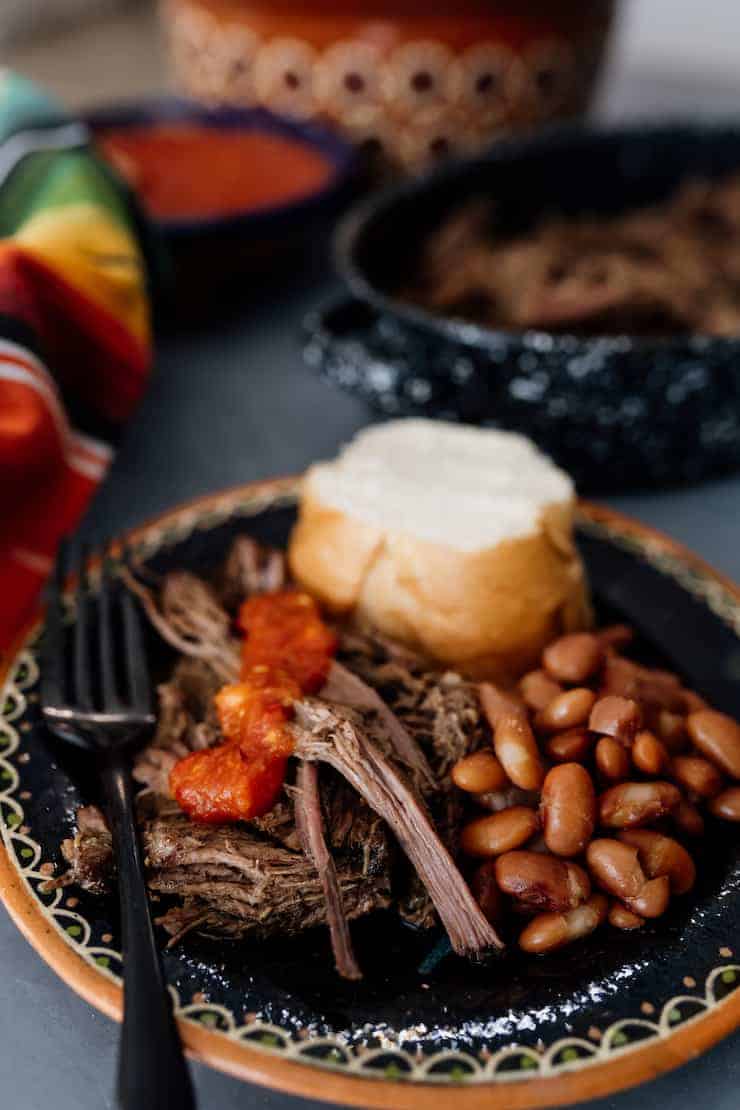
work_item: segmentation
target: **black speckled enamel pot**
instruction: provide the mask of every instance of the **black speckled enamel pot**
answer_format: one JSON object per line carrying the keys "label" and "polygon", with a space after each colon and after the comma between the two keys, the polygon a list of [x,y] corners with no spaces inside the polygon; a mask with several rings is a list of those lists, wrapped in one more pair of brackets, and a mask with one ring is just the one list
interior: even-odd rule
{"label": "black speckled enamel pot", "polygon": [[567,128],[529,140],[496,145],[484,158],[462,162],[378,196],[351,214],[339,230],[336,246],[337,263],[354,297],[310,320],[306,356],[330,381],[361,395],[384,414],[423,415],[507,427],[527,433],[575,475],[582,489],[607,489],[695,480],[740,464],[740,340],[699,336],[654,339],[630,336],[593,337],[496,331],[432,314],[396,299],[394,293],[415,270],[419,245],[453,205],[482,192],[495,198],[502,224],[516,232],[547,212],[606,214],[661,201],[686,179],[719,177],[740,167],[740,129],[700,126],[666,126],[606,131]]}

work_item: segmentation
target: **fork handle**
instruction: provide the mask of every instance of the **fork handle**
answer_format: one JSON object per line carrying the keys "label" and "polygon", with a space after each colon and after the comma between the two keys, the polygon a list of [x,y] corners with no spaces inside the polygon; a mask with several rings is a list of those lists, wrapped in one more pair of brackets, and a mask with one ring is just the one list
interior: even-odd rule
{"label": "fork handle", "polygon": [[109,807],[118,873],[122,932],[124,1007],[119,1053],[117,1092],[117,1108],[124,1110],[194,1110],[195,1104],[190,1078],[172,1011],[170,996],[165,984],[149,909],[141,848],[136,827],[133,789],[129,770],[120,755],[113,753],[103,768],[103,781]]}

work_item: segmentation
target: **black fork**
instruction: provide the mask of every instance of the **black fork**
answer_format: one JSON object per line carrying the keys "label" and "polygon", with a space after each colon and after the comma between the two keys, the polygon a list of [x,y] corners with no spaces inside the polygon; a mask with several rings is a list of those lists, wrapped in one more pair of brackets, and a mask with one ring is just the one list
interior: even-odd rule
{"label": "black fork", "polygon": [[[135,600],[112,573],[110,556],[102,559],[98,599],[92,593],[85,553],[72,568],[67,544],[63,544],[49,588],[41,673],[42,711],[48,727],[60,739],[86,749],[97,759],[108,808],[118,875],[122,930],[124,1003],[118,1070],[117,1103],[120,1110],[191,1110],[196,1105],[162,970],[149,911],[141,848],[136,829],[133,788],[129,770],[131,751],[155,723],[141,621]],[[68,630],[64,617],[63,594],[65,572],[76,569],[78,577],[75,624]]]}

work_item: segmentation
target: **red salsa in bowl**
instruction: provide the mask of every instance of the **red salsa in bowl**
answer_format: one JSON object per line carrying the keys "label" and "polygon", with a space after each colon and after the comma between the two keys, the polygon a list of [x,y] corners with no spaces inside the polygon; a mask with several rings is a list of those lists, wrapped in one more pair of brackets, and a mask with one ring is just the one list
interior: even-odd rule
{"label": "red salsa in bowl", "polygon": [[318,125],[283,118],[262,108],[207,107],[170,97],[98,109],[86,119],[101,156],[128,182],[152,228],[152,251],[161,269],[159,301],[181,316],[183,307],[199,315],[265,288],[267,279],[302,272],[301,255],[317,256],[323,251],[334,219],[357,185],[357,156],[348,142]]}
{"label": "red salsa in bowl", "polygon": [[286,135],[265,130],[210,126],[195,122],[174,121],[143,125],[103,127],[96,132],[98,146],[105,157],[130,183],[150,216],[162,220],[224,217],[251,210],[280,206],[310,196],[328,185],[333,175],[333,164],[319,149]]}

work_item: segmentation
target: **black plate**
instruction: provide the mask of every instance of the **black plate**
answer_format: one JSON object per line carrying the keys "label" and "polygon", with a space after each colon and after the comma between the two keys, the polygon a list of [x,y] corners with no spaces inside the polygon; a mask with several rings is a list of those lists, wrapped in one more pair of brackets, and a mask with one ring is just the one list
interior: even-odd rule
{"label": "black plate", "polygon": [[415,274],[420,245],[452,207],[480,193],[495,200],[498,222],[505,232],[520,233],[546,213],[609,215],[663,200],[687,179],[719,177],[740,168],[740,131],[736,128],[700,126],[638,127],[617,131],[559,130],[538,138],[498,144],[483,158],[461,162],[375,198],[348,216],[335,242],[338,266],[358,304],[344,304],[309,322],[308,358],[333,382],[361,395],[384,413],[432,416],[507,427],[527,433],[573,474],[583,491],[692,480],[737,466],[740,461],[740,339],[679,336],[667,339],[556,335],[546,332],[496,331],[433,314],[398,300],[395,292]]}
{"label": "black plate", "polygon": [[[564,1069],[595,1067],[649,1039],[669,1037],[688,1022],[705,1021],[740,982],[730,949],[740,931],[738,844],[728,827],[711,827],[701,854],[698,885],[689,897],[677,900],[663,919],[632,935],[605,928],[584,942],[542,960],[512,950],[482,967],[448,955],[440,934],[409,932],[388,912],[352,925],[365,979],[357,985],[337,978],[324,930],[270,943],[215,942],[193,936],[164,956],[168,981],[176,989],[184,1015],[233,1042],[236,1036],[272,1055],[323,1067],[412,1080],[432,1079],[453,1084],[558,1075]],[[101,900],[72,889],[43,896],[38,887],[51,868],[62,869],[59,841],[72,830],[75,807],[97,796],[81,762],[56,747],[41,725],[36,698],[34,648],[20,653],[0,732],[0,827],[10,857],[27,890],[29,904],[88,962],[109,979],[120,971],[118,915],[114,899]],[[720,707],[740,718],[740,690],[731,677],[738,667],[740,600],[707,571],[638,530],[591,514],[583,518],[578,539],[594,584],[631,600],[649,626],[651,613],[670,613],[670,637],[681,644],[683,667],[694,686],[712,694]],[[262,485],[168,515],[138,535],[137,548],[157,571],[183,566],[205,571],[219,563],[236,533],[248,531],[262,540],[283,545],[296,514],[284,487]],[[154,649],[157,670],[167,661],[161,644]],[[641,647],[646,657],[659,658],[648,639]]]}

